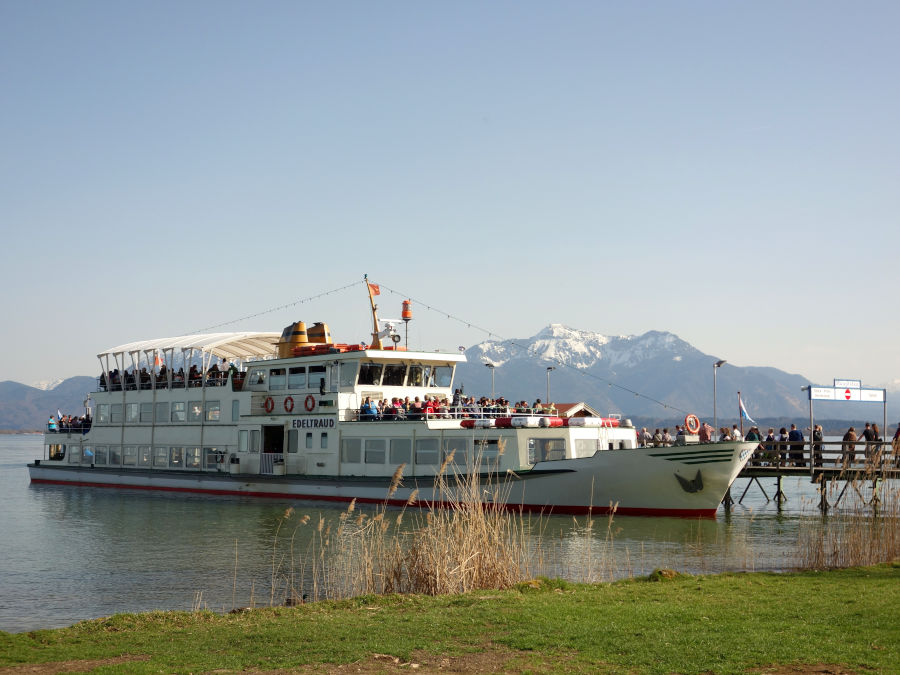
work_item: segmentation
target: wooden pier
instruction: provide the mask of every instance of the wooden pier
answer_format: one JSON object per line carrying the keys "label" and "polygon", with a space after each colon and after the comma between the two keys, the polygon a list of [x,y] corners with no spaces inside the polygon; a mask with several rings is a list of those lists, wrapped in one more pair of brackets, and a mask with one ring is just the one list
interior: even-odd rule
{"label": "wooden pier", "polygon": [[[780,509],[786,498],[782,483],[784,478],[808,477],[811,483],[817,484],[819,496],[819,508],[824,512],[839,506],[850,488],[866,503],[877,502],[879,486],[887,480],[900,480],[900,445],[893,447],[889,441],[872,442],[860,441],[849,443],[838,441],[812,442],[808,440],[801,443],[775,443],[774,449],[764,449],[764,442],[738,476],[751,479],[736,502],[729,488],[722,502],[728,508],[742,501],[754,485],[761,491],[767,502],[774,501]],[[776,478],[774,493],[770,498],[760,478]],[[828,498],[829,487],[837,482],[843,484],[836,499],[831,503]],[[871,485],[871,496],[867,501],[860,491],[861,485]]]}

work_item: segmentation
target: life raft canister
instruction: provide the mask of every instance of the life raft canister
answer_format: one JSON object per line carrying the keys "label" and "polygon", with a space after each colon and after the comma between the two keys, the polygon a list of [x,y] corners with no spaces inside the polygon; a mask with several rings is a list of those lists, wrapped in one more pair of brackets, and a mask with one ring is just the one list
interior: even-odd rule
{"label": "life raft canister", "polygon": [[292,396],[287,396],[284,401],[284,408],[287,413],[291,413],[294,408],[294,400]]}
{"label": "life raft canister", "polygon": [[315,407],[316,403],[314,396],[310,394],[305,398],[304,403],[305,410],[311,413]]}
{"label": "life raft canister", "polygon": [[692,414],[688,414],[685,418],[685,427],[690,434],[697,434],[700,429],[700,423],[699,419],[696,415]]}

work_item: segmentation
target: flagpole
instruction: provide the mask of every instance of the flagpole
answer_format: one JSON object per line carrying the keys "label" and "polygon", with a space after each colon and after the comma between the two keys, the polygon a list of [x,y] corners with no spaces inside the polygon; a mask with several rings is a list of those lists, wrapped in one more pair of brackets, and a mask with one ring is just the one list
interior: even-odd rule
{"label": "flagpole", "polygon": [[741,397],[741,393],[742,392],[738,391],[739,407],[739,414],[738,414],[740,426],[740,432],[742,437],[744,435],[743,428],[743,417],[741,405],[742,405]]}

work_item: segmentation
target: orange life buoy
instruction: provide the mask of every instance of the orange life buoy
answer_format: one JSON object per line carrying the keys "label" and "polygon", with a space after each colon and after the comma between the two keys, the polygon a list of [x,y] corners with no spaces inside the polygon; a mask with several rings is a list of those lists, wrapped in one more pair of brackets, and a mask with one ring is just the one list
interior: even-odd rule
{"label": "orange life buoy", "polygon": [[274,401],[271,396],[266,398],[264,405],[265,411],[270,414],[274,408]]}
{"label": "orange life buoy", "polygon": [[313,411],[315,407],[316,403],[315,399],[313,395],[309,395],[305,398],[304,405],[305,409],[309,412]]}
{"label": "orange life buoy", "polygon": [[697,434],[700,429],[700,423],[699,419],[696,415],[692,414],[688,414],[685,418],[685,427],[690,434]]}
{"label": "orange life buoy", "polygon": [[293,411],[294,407],[294,401],[292,396],[287,396],[284,401],[284,407],[285,411],[289,413]]}

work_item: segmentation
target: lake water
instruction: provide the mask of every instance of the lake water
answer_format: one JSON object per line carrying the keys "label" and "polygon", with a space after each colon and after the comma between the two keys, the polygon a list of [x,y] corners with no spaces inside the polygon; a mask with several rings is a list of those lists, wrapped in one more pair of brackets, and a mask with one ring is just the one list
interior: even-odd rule
{"label": "lake water", "polygon": [[[341,511],[321,504],[173,494],[30,484],[26,464],[41,455],[41,435],[0,436],[0,630],[10,632],[66,626],[80,620],[127,612],[158,610],[188,610],[198,604],[217,611],[268,602],[276,527],[288,506],[300,513],[336,521]],[[540,573],[582,581],[648,574],[660,566],[693,573],[787,569],[792,566],[801,527],[821,526],[815,491],[806,479],[785,479],[789,500],[780,512],[754,485],[743,502],[727,515],[721,507],[716,520],[618,517],[613,524],[611,541],[606,518],[597,518],[586,535],[585,518],[547,517],[540,518],[542,558]],[[735,500],[742,494],[747,481],[740,480],[732,489]],[[770,497],[774,491],[774,479],[764,479]]]}

